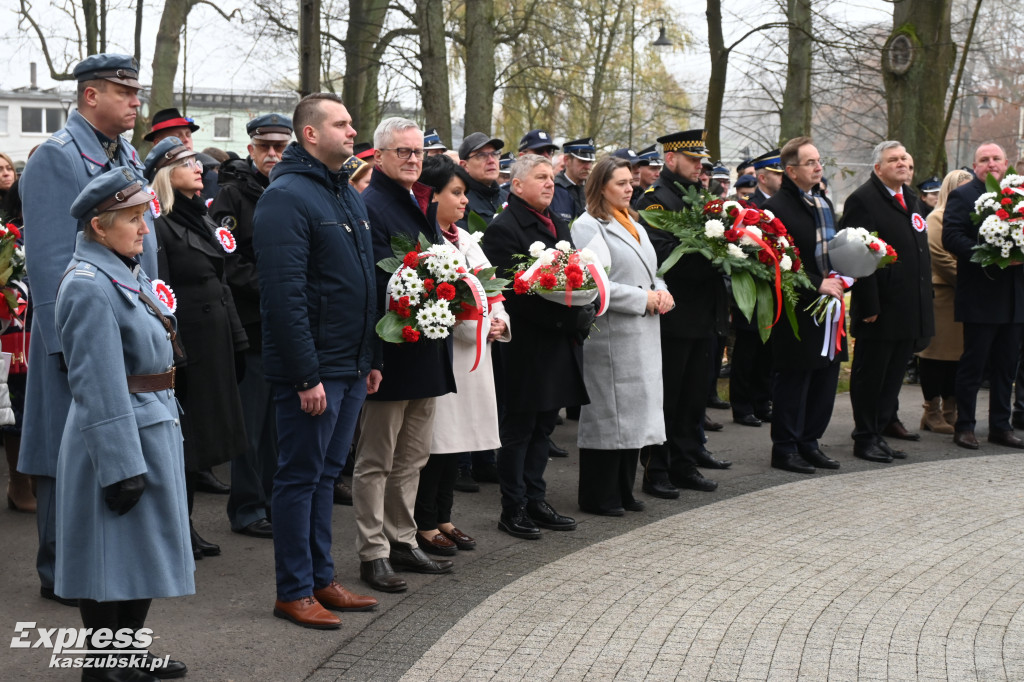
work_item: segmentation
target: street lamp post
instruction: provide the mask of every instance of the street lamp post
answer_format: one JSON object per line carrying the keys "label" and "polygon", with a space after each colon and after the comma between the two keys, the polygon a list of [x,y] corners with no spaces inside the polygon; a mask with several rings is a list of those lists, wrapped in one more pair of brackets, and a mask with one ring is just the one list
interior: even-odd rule
{"label": "street lamp post", "polygon": [[[631,6],[630,29],[630,79],[628,123],[628,148],[633,149],[633,116],[635,93],[635,40],[636,36],[635,13],[635,2]],[[656,47],[670,47],[674,44],[667,37],[664,21],[659,19],[660,26],[659,37],[651,44]],[[648,28],[653,22],[649,22],[640,28]]]}

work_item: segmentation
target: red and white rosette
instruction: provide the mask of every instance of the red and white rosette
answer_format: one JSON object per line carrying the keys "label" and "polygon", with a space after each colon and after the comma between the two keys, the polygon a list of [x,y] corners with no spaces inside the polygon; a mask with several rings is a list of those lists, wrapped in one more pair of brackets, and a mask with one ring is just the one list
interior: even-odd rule
{"label": "red and white rosette", "polygon": [[233,253],[237,247],[237,242],[232,233],[227,227],[220,227],[215,230],[215,235],[217,239],[226,253]]}
{"label": "red and white rosette", "polygon": [[172,289],[167,283],[160,279],[155,279],[150,282],[154,292],[158,298],[172,314],[176,311],[177,302],[176,297]]}
{"label": "red and white rosette", "polygon": [[153,217],[156,218],[160,217],[162,212],[159,201],[153,188],[147,185],[144,190],[151,196],[150,207]]}
{"label": "red and white rosette", "polygon": [[923,232],[927,229],[927,225],[925,220],[920,214],[915,212],[911,217],[912,224],[914,228],[917,232]]}

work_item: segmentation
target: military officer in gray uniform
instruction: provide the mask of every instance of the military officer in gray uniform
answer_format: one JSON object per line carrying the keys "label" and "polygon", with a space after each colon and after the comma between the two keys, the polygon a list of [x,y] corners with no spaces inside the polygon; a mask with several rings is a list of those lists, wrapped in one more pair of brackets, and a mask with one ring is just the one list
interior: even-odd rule
{"label": "military officer in gray uniform", "polygon": [[[19,184],[23,206],[27,267],[30,273],[33,310],[23,431],[18,470],[37,478],[39,548],[37,566],[43,598],[53,599],[56,534],[54,506],[58,451],[71,400],[66,372],[62,366],[62,345],[55,328],[54,309],[58,285],[73,255],[78,227],[69,210],[74,200],[91,179],[112,168],[125,168],[142,182],[143,165],[135,150],[120,134],[133,129],[140,105],[137,62],[129,55],[103,53],[90,56],[76,66],[73,73],[77,81],[77,110],[70,112],[66,126],[40,145],[29,161]],[[156,235],[151,231],[145,235],[141,263],[146,272],[156,272]],[[146,211],[145,220],[152,227],[152,208]]]}

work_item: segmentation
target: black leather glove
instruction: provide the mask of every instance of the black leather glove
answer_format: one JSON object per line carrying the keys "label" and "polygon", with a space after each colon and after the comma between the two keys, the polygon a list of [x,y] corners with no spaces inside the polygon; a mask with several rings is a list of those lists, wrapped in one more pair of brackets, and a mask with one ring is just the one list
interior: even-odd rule
{"label": "black leather glove", "polygon": [[597,308],[595,303],[590,303],[578,309],[576,321],[576,330],[584,333],[584,337],[588,334],[590,329],[596,318]]}
{"label": "black leather glove", "polygon": [[126,515],[137,503],[145,490],[146,483],[143,475],[136,475],[105,487],[104,491],[105,501],[108,507],[120,516]]}
{"label": "black leather glove", "polygon": [[245,354],[241,350],[234,353],[234,364],[236,375],[236,382],[240,384],[243,380],[245,376],[246,370]]}

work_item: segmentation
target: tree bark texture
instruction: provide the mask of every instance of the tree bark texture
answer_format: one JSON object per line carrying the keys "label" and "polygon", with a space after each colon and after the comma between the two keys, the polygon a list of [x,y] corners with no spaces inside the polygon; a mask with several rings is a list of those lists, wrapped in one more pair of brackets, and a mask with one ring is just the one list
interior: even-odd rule
{"label": "tree bark texture", "polygon": [[381,66],[375,57],[375,47],[381,35],[388,6],[387,0],[349,0],[349,20],[344,47],[345,59],[345,73],[343,81],[342,96],[353,119],[353,127],[357,130],[357,141],[372,141],[373,133],[377,123],[379,109],[377,80]]}
{"label": "tree bark texture", "polygon": [[812,25],[810,0],[788,0],[787,17],[790,24],[788,31],[788,48],[787,79],[782,101],[780,139],[780,145],[793,138],[811,134],[812,108],[811,85],[812,45],[811,35]]}
{"label": "tree bark texture", "polygon": [[480,131],[490,134],[493,123],[493,106],[496,70],[495,59],[495,16],[493,0],[465,0],[466,90],[464,134]]}
{"label": "tree bark texture", "polygon": [[433,0],[417,0],[415,8],[420,50],[421,74],[420,90],[426,126],[436,128],[442,140],[448,146],[452,146],[451,106],[445,34],[444,13],[444,3]]}
{"label": "tree bark texture", "polygon": [[709,80],[704,126],[707,131],[706,145],[713,160],[719,159],[721,155],[721,122],[728,67],[729,52],[724,43],[722,24],[721,0],[707,0],[706,14],[707,18],[709,47],[711,60],[711,70]]}
{"label": "tree bark texture", "polygon": [[320,91],[321,56],[320,25],[320,0],[300,0],[299,7],[299,96],[304,96]]}

